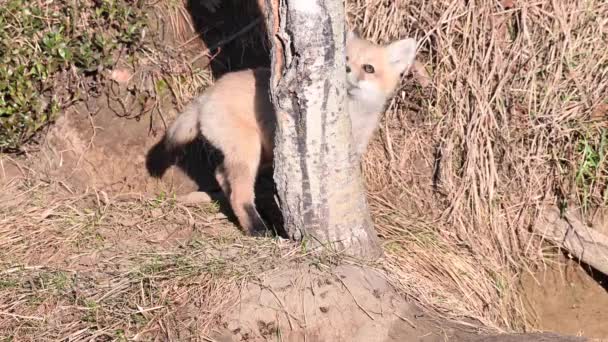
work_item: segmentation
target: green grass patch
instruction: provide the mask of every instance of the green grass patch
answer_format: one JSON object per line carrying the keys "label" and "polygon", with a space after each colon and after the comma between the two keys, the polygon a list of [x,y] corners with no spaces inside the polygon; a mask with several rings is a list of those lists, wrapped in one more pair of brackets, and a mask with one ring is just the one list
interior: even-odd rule
{"label": "green grass patch", "polygon": [[45,125],[54,120],[62,109],[80,99],[99,83],[101,73],[112,66],[120,56],[129,56],[141,48],[146,20],[143,5],[140,1],[114,0],[82,1],[74,0],[38,1],[6,0],[0,7],[0,151],[17,150]]}
{"label": "green grass patch", "polygon": [[606,161],[606,156],[608,153],[608,130],[603,128],[598,131],[586,134],[579,139],[577,147],[577,166],[575,179],[578,190],[579,198],[583,211],[587,213],[592,207],[604,205],[608,204],[608,188],[606,184],[608,176]]}

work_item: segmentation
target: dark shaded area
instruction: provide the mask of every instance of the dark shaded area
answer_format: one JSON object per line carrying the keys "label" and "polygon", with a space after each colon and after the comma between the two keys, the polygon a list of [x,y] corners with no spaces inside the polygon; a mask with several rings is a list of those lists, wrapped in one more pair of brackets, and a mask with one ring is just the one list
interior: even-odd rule
{"label": "dark shaded area", "polygon": [[[188,0],[187,7],[196,30],[207,47],[211,50],[209,55],[214,56],[210,64],[213,75],[217,78],[227,72],[243,69],[270,65],[269,51],[264,20],[264,16],[261,11],[257,0],[222,0],[218,1],[202,0]],[[239,32],[254,22],[257,23],[245,32]]]}
{"label": "dark shaded area", "polygon": [[433,170],[432,177],[432,183],[434,191],[438,191],[441,181],[441,163],[443,155],[442,154],[442,150],[440,144],[436,144],[433,154],[434,160]]}
{"label": "dark shaded area", "polygon": [[198,139],[187,145],[179,149],[172,151],[168,151],[165,147],[163,138],[148,152],[146,160],[146,168],[151,176],[157,178],[162,178],[166,172],[171,166],[176,165],[196,183],[199,191],[210,192],[216,192],[221,190],[214,176],[214,171],[217,165],[221,162],[222,158],[221,154],[210,145],[202,139]]}
{"label": "dark shaded area", "polygon": [[287,232],[285,231],[283,217],[280,209],[280,205],[276,196],[276,189],[273,177],[273,168],[268,168],[270,169],[263,170],[258,177],[255,188],[256,198],[255,200],[256,206],[260,215],[270,229],[276,234],[284,238],[288,238]]}
{"label": "dark shaded area", "polygon": [[581,262],[581,265],[584,271],[592,278],[607,292],[608,292],[608,275],[606,275],[599,271],[594,268],[593,267]]}

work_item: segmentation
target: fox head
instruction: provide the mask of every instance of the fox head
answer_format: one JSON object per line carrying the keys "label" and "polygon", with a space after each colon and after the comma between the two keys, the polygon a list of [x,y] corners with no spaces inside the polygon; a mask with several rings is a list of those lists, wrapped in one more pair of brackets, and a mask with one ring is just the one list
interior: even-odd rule
{"label": "fox head", "polygon": [[402,74],[407,71],[414,62],[416,53],[416,41],[412,38],[403,39],[386,45],[377,45],[361,38],[356,32],[349,31],[346,38],[346,61],[348,96],[373,107],[382,107],[387,98],[391,96],[399,84]]}

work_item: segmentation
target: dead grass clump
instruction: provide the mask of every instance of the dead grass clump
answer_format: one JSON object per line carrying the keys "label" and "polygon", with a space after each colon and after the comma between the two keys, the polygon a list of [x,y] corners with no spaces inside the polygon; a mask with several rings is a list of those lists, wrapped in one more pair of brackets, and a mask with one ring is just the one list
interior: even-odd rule
{"label": "dead grass clump", "polygon": [[421,42],[419,58],[429,76],[430,85],[425,89],[411,81],[394,100],[385,117],[377,140],[366,157],[365,172],[377,228],[386,241],[390,271],[423,302],[451,315],[473,316],[496,328],[520,330],[529,327],[530,317],[525,316],[516,287],[517,274],[543,259],[543,248],[533,226],[546,205],[573,208],[582,207],[586,213],[605,204],[608,167],[605,162],[608,89],[608,58],[603,48],[608,42],[605,20],[608,16],[608,4],[603,1],[539,1],[532,3],[521,1],[424,1],[394,2],[354,0],[349,3],[350,23],[361,28],[364,35],[377,41],[386,41],[406,36],[416,36]]}

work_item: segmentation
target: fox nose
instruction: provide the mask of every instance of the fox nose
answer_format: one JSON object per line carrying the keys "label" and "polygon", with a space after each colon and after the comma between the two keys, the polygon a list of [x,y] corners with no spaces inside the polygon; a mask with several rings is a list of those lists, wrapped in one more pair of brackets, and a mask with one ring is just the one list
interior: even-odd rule
{"label": "fox nose", "polygon": [[351,68],[348,66],[346,66],[346,72],[349,73],[351,72]]}

